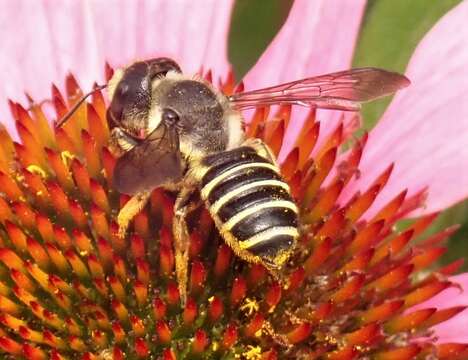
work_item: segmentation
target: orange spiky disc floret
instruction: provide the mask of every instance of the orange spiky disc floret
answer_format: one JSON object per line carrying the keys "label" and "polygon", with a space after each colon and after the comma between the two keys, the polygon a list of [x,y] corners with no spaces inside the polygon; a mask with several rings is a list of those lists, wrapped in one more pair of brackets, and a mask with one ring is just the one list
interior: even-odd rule
{"label": "orange spiky disc floret", "polygon": [[[320,126],[312,110],[291,152],[281,166],[285,179],[289,181],[294,198],[301,208],[302,235],[297,249],[284,271],[290,282],[288,289],[272,279],[262,266],[245,264],[238,260],[216,232],[208,212],[203,209],[191,215],[190,277],[188,300],[183,308],[174,271],[175,264],[171,230],[174,196],[160,189],[155,190],[148,205],[134,220],[126,240],[118,236],[116,216],[128,197],[117,193],[111,186],[115,159],[107,148],[109,132],[105,119],[104,96],[97,90],[90,103],[83,104],[62,129],[51,129],[39,104],[25,110],[21,105],[10,102],[21,143],[14,142],[4,128],[0,128],[0,221],[3,229],[0,243],[0,357],[33,359],[142,359],[243,358],[248,359],[305,358],[350,359],[362,357],[377,359],[410,359],[418,356],[450,359],[468,354],[466,344],[436,344],[431,336],[430,327],[447,320],[465,309],[460,307],[442,310],[432,308],[412,311],[411,307],[427,300],[452,285],[445,277],[458,268],[459,262],[424,278],[416,275],[433,263],[444,251],[438,244],[454,231],[450,228],[411,248],[409,243],[426,229],[436,216],[430,215],[416,221],[401,233],[394,233],[395,222],[418,205],[422,195],[407,200],[404,191],[371,219],[363,220],[362,216],[374,201],[390,176],[392,165],[362,194],[357,194],[343,207],[336,202],[357,170],[367,137],[357,143],[346,159],[337,164],[338,150],[347,133],[341,125],[317,148]],[[266,108],[258,109],[246,129],[247,136],[263,138],[277,155],[281,148],[291,112],[289,107],[281,107],[274,115]],[[52,102],[59,117],[63,116],[82,93],[72,75],[66,80],[66,97],[54,85]],[[220,87],[226,92],[240,91],[242,86],[235,87],[232,73]],[[204,78],[211,82],[212,76],[209,71]]]}

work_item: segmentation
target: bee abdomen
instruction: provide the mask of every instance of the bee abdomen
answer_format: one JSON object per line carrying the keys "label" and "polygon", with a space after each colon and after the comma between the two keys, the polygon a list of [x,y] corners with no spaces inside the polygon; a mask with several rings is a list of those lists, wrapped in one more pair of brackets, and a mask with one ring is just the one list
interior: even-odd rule
{"label": "bee abdomen", "polygon": [[282,180],[277,166],[267,159],[257,154],[252,147],[241,147],[236,149],[208,156],[203,163],[207,168],[201,180],[201,197],[206,203],[211,214],[217,221],[217,225],[222,235],[229,234],[235,238],[240,249],[246,250],[253,255],[274,260],[279,253],[291,250],[298,235],[297,226],[297,208],[291,197],[288,184]]}

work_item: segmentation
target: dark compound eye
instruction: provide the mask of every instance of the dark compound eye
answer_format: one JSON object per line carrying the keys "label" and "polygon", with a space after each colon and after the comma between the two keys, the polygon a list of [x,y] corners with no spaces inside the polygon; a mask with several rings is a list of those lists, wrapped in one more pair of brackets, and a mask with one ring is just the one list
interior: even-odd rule
{"label": "dark compound eye", "polygon": [[179,120],[179,117],[177,113],[171,109],[166,109],[168,108],[164,109],[163,110],[162,119],[166,125],[171,126],[175,125]]}

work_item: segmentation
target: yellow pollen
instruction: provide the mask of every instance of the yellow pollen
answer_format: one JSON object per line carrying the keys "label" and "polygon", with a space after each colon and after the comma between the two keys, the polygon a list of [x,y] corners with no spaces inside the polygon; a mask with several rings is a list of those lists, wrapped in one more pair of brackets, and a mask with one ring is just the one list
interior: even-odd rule
{"label": "yellow pollen", "polygon": [[334,337],[328,334],[325,337],[325,341],[329,343],[330,345],[334,345],[338,344],[338,340]]}
{"label": "yellow pollen", "polygon": [[101,359],[106,360],[111,360],[113,359],[113,355],[112,350],[106,349],[99,354]]}
{"label": "yellow pollen", "polygon": [[62,161],[65,165],[65,166],[69,167],[70,161],[74,159],[75,157],[76,156],[67,150],[60,152],[60,156]]}
{"label": "yellow pollen", "polygon": [[355,349],[360,352],[362,352],[366,350],[367,350],[367,348],[361,345],[355,345]]}
{"label": "yellow pollen", "polygon": [[15,177],[16,181],[19,181],[17,182],[23,183],[25,178],[24,177],[22,174],[17,174]]}
{"label": "yellow pollen", "polygon": [[27,167],[27,170],[32,173],[37,174],[43,178],[44,179],[48,178],[47,177],[47,174],[45,170],[43,169],[38,165],[36,165],[32,164]]}
{"label": "yellow pollen", "polygon": [[287,336],[280,334],[276,333],[276,332],[273,328],[272,324],[268,321],[265,321],[262,328],[265,332],[267,334],[277,343],[284,347],[291,347],[292,344],[288,340]]}
{"label": "yellow pollen", "polygon": [[258,302],[254,299],[246,298],[243,305],[240,308],[240,310],[244,312],[248,315],[251,315],[259,310],[259,306]]}
{"label": "yellow pollen", "polygon": [[244,358],[250,360],[254,360],[261,359],[261,355],[262,351],[261,347],[257,346],[248,345],[247,348],[248,349],[247,351],[243,353]]}

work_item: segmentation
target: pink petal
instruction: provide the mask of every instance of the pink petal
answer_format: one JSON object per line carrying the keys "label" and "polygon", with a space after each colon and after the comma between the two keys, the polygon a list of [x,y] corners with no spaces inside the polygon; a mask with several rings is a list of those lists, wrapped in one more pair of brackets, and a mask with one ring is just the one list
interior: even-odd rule
{"label": "pink petal", "polygon": [[[460,306],[468,306],[468,272],[449,279],[461,287],[452,287],[442,292],[427,302],[417,306],[418,309],[434,307],[438,309],[443,309]],[[446,343],[450,342],[463,343],[468,343],[468,332],[466,329],[468,322],[468,310],[465,310],[460,313],[449,320],[438,325],[433,328],[437,337],[439,343]]]}
{"label": "pink petal", "polygon": [[405,187],[409,187],[409,196],[428,186],[429,194],[426,205],[418,214],[428,213],[443,209],[467,197],[468,193],[468,39],[468,28],[466,24],[468,17],[468,4],[466,0],[445,15],[424,38],[417,48],[409,64],[406,74],[412,80],[412,85],[397,95],[379,123],[371,133],[360,167],[363,176],[348,189],[348,197],[358,189],[365,189],[390,163],[395,162],[395,168],[389,182],[367,215],[374,212],[401,191]]}
{"label": "pink petal", "polygon": [[[364,9],[366,4],[366,0],[348,0],[344,1],[328,0],[311,1],[307,0],[296,0],[285,23],[280,31],[256,64],[246,76],[244,80],[247,89],[261,88],[303,78],[349,68]],[[292,114],[294,122],[288,129],[282,152],[283,157],[291,149],[291,145],[302,127],[303,122],[308,110],[295,107]],[[325,111],[319,111],[319,118],[322,122],[321,135],[322,139],[335,128],[340,117],[341,112]]]}
{"label": "pink petal", "polygon": [[0,16],[0,63],[2,83],[0,90],[0,113],[3,119],[8,118],[9,112],[6,103],[7,98],[24,101],[23,92],[27,91],[37,100],[49,97],[51,81],[61,84],[67,71],[72,71],[86,90],[95,81],[103,82],[104,62],[108,61],[114,66],[121,66],[138,59],[161,55],[171,56],[180,63],[185,72],[194,73],[202,67],[213,69],[216,74],[224,75],[228,69],[226,41],[233,0],[222,1],[210,0],[199,2],[189,1],[131,1],[125,0],[103,1],[72,1],[61,3],[46,0],[40,1],[21,0],[8,2],[2,9]]}

